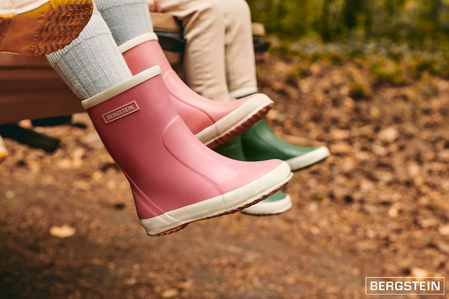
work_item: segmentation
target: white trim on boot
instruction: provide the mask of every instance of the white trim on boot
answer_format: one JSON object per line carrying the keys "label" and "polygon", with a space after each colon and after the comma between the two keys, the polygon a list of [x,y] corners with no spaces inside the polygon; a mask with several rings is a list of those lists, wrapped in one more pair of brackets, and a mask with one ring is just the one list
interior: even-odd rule
{"label": "white trim on boot", "polygon": [[120,51],[122,54],[135,47],[145,42],[153,40],[158,40],[158,39],[157,35],[153,32],[148,32],[150,33],[143,34],[132,39],[126,42],[118,47]]}
{"label": "white trim on boot", "polygon": [[200,132],[195,135],[200,141],[206,145],[208,145],[235,130],[241,125],[247,121],[249,116],[255,115],[259,111],[273,103],[271,99],[264,94],[257,94],[252,98],[230,113],[212,125],[206,128]]}
{"label": "white trim on boot", "polygon": [[118,95],[156,76],[161,74],[161,68],[157,65],[150,68],[130,78],[115,86],[104,91],[81,102],[84,109],[88,109],[108,100],[109,99]]}
{"label": "white trim on boot", "polygon": [[295,171],[312,165],[326,158],[330,155],[329,149],[326,146],[322,146],[314,150],[303,155],[286,160],[285,160],[289,165],[292,171]]}
{"label": "white trim on boot", "polygon": [[242,213],[254,215],[273,215],[282,213],[288,210],[292,207],[291,197],[287,194],[286,193],[286,197],[277,201],[270,202],[266,202],[262,201],[250,207],[243,210],[242,209]]}

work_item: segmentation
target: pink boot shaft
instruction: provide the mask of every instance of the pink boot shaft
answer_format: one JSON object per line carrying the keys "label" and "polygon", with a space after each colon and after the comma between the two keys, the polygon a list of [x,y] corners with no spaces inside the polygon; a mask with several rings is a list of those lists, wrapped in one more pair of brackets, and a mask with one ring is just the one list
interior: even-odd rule
{"label": "pink boot shaft", "polygon": [[186,85],[173,70],[157,40],[157,36],[153,33],[149,33],[138,37],[124,44],[119,47],[132,73],[137,74],[155,65],[161,65],[163,78],[171,97],[178,112],[193,134],[204,143],[212,148],[231,139],[240,134],[264,116],[272,106],[272,102],[266,95],[258,94],[235,101],[223,102],[212,101],[197,94]]}
{"label": "pink boot shaft", "polygon": [[288,165],[278,160],[259,162],[239,162],[224,157],[207,148],[191,133],[174,109],[164,85],[159,68],[156,66],[122,83],[83,102],[106,148],[129,180],[140,219],[149,235],[160,235],[176,231],[190,222],[234,211],[256,202],[285,184],[291,176]]}

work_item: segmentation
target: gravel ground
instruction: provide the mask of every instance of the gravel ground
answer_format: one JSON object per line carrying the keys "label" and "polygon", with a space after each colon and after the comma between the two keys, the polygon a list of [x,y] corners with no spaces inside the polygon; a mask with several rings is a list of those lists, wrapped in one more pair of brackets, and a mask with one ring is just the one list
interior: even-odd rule
{"label": "gravel ground", "polygon": [[[305,145],[327,145],[333,154],[326,161],[295,174],[286,189],[293,199],[293,207],[281,216],[255,217],[239,213],[192,224],[182,231],[164,237],[152,238],[146,236],[138,221],[128,183],[104,149],[86,115],[78,114],[73,117],[74,126],[35,128],[39,132],[62,139],[62,146],[53,155],[19,144],[7,138],[5,142],[10,154],[0,167],[0,298],[363,298],[365,276],[445,276],[449,271],[449,169],[449,122],[449,81],[426,74],[404,86],[376,83],[368,69],[350,61],[337,66],[324,61],[312,62],[267,55],[259,57],[258,74],[261,90],[277,103],[266,117],[275,133],[289,142]],[[369,90],[362,96],[354,96],[354,83]],[[308,70],[304,76],[294,76],[298,70]],[[426,298],[396,296],[393,298]],[[20,125],[30,126],[29,120]]]}

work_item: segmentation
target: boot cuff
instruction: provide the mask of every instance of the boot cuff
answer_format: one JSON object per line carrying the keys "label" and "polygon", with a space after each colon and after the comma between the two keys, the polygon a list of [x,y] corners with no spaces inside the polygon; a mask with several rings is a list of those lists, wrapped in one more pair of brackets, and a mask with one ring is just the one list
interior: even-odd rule
{"label": "boot cuff", "polygon": [[157,35],[153,32],[148,32],[150,33],[143,34],[132,39],[126,42],[118,47],[120,51],[122,54],[131,49],[147,41],[154,40],[158,40],[158,39]]}
{"label": "boot cuff", "polygon": [[134,87],[160,74],[161,74],[161,68],[157,65],[150,68],[126,80],[119,84],[100,93],[81,102],[84,109],[86,110],[106,101]]}

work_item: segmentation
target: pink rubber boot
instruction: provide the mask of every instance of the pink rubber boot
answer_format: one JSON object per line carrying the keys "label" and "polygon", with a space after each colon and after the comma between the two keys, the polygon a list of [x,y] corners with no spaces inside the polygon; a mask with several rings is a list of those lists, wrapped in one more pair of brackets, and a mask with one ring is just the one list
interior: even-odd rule
{"label": "pink rubber boot", "polygon": [[223,157],[206,147],[191,133],[174,108],[163,82],[159,66],[155,66],[127,80],[120,84],[82,102],[106,148],[129,180],[141,223],[149,236],[160,236],[180,230],[191,222],[235,212],[252,205],[265,198],[287,183],[291,176],[289,165],[279,160],[272,160],[261,162],[240,162]]}
{"label": "pink rubber boot", "polygon": [[190,89],[179,77],[173,70],[161,48],[155,33],[148,33],[137,37],[127,42],[119,47],[133,75],[141,72],[155,65],[161,65],[163,79],[173,102],[179,114],[193,134],[202,142],[211,148],[230,140],[239,135],[245,131],[264,116],[272,106],[273,102],[264,94],[256,94],[239,100],[227,102],[218,102],[207,99],[199,95]]}

